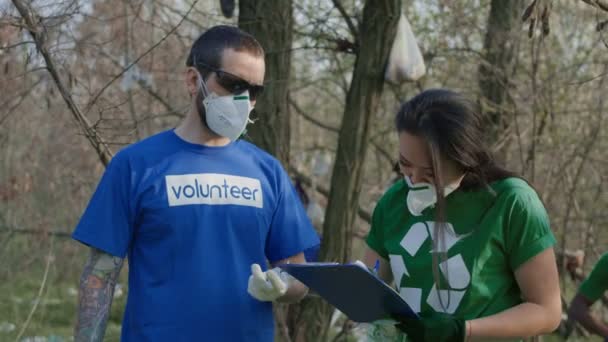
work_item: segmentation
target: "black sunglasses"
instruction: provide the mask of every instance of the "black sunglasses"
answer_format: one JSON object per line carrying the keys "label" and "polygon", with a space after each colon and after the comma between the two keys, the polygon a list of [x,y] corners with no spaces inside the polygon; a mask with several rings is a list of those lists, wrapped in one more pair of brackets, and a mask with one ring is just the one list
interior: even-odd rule
{"label": "black sunglasses", "polygon": [[201,65],[201,66],[214,72],[217,76],[217,83],[222,87],[228,91],[233,94],[239,94],[247,90],[249,91],[249,96],[251,100],[256,100],[257,96],[258,96],[262,93],[264,89],[263,85],[252,84],[245,80],[235,75],[220,69],[212,67],[204,63],[197,63]]}

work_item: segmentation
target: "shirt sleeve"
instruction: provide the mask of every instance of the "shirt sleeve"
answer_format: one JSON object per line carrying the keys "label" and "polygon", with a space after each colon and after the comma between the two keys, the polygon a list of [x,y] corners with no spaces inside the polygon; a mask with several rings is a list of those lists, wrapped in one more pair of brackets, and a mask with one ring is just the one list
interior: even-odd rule
{"label": "shirt sleeve", "polygon": [[388,259],[388,253],[384,245],[384,235],[382,221],[383,212],[382,205],[383,201],[381,199],[378,203],[374,209],[372,216],[372,220],[371,227],[366,239],[366,242],[369,247],[381,256],[386,259]]}
{"label": "shirt sleeve", "polygon": [[320,244],[319,237],[312,225],[304,209],[296,191],[289,177],[282,167],[278,166],[276,173],[279,180],[277,187],[278,189],[277,202],[270,226],[269,234],[266,242],[265,251],[266,256],[271,263],[299,254],[317,246]]}
{"label": "shirt sleeve", "polygon": [[131,181],[131,173],[128,160],[123,154],[118,153],[108,165],[75,230],[72,234],[72,238],[84,244],[98,249],[115,256],[125,258],[133,235],[135,211],[132,204],[134,200],[130,197]]}
{"label": "shirt sleeve", "polygon": [[555,238],[551,230],[547,213],[540,199],[534,190],[528,187],[516,188],[510,196],[510,203],[506,231],[505,244],[511,268],[515,270],[527,261],[546,249],[554,246],[556,242]]}
{"label": "shirt sleeve", "polygon": [[584,280],[579,289],[579,293],[586,297],[590,302],[594,302],[599,299],[608,288],[608,253],[605,253],[596,264],[591,272],[588,277]]}

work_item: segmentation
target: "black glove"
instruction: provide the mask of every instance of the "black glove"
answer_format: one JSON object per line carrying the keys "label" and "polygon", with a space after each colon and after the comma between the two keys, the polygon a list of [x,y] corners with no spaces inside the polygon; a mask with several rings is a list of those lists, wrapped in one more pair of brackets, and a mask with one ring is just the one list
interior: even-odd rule
{"label": "black glove", "polygon": [[414,342],[464,342],[466,331],[465,320],[442,313],[427,313],[425,314],[420,314],[420,319],[400,317],[394,317],[398,321],[397,328],[407,335],[408,339]]}

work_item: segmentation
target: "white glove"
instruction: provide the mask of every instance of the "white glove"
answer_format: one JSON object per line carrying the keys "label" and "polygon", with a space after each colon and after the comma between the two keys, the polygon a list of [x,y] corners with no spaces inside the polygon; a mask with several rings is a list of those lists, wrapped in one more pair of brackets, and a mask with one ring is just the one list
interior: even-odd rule
{"label": "white glove", "polygon": [[252,273],[249,278],[248,283],[248,288],[247,290],[250,295],[260,301],[273,301],[282,296],[286,293],[290,282],[289,275],[278,268],[262,272],[260,265],[252,263],[251,268]]}
{"label": "white glove", "polygon": [[366,270],[370,270],[369,269],[365,263],[364,263],[360,260],[356,260],[356,261],[352,263]]}

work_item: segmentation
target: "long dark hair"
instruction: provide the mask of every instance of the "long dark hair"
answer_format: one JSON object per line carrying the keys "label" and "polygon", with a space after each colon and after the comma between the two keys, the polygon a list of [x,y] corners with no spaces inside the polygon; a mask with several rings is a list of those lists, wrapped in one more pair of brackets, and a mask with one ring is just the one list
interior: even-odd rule
{"label": "long dark hair", "polygon": [[[496,164],[484,138],[483,121],[481,116],[474,103],[458,93],[444,89],[431,89],[422,92],[402,105],[395,119],[396,128],[399,133],[405,132],[422,138],[428,145],[432,162],[437,201],[435,208],[436,221],[434,231],[433,249],[440,252],[442,261],[447,260],[447,250],[438,248],[438,243],[445,245],[446,209],[442,169],[442,161],[448,160],[456,164],[465,175],[459,188],[465,190],[490,189],[489,183],[509,177],[517,177],[516,174],[501,167]],[[437,253],[433,253],[433,273],[438,287],[440,283]]]}
{"label": "long dark hair", "polygon": [[481,116],[474,103],[458,93],[444,89],[429,89],[417,95],[402,105],[395,119],[395,123],[398,133],[405,132],[421,137],[428,143],[431,154],[436,188],[444,187],[441,183],[441,157],[452,161],[466,173],[461,186],[465,190],[484,187],[494,181],[518,175],[497,165],[484,138],[483,121]]}

